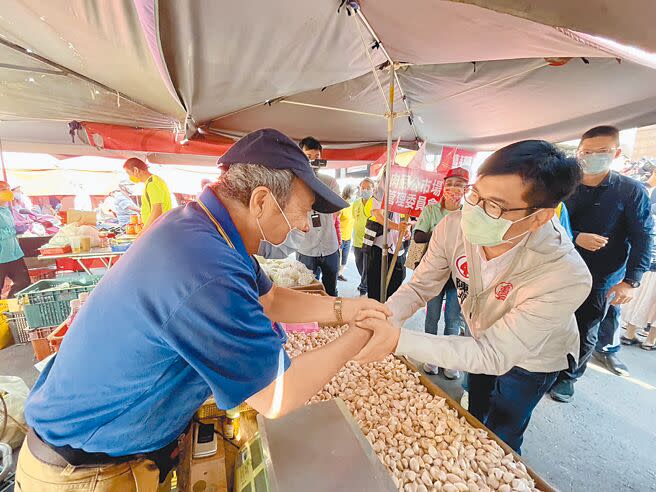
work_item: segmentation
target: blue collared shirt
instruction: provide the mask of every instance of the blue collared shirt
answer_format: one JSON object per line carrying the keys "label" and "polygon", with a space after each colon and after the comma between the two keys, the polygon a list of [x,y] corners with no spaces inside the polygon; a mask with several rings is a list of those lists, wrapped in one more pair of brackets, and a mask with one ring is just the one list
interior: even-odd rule
{"label": "blue collared shirt", "polygon": [[232,408],[267,386],[289,367],[290,361],[283,347],[283,339],[275,332],[258,299],[271,289],[271,282],[248,254],[227,211],[209,188],[199,198],[223,228],[235,249],[231,248],[196,201],[171,211],[153,225],[103,278],[79,312],[56,357],[44,370],[28,398],[25,409],[26,420],[44,440],[56,446],[68,445],[90,452],[102,452],[115,456],[147,452],[161,448],[179,436],[201,404],[213,393],[220,408]]}
{"label": "blue collared shirt", "polygon": [[653,226],[648,195],[644,186],[635,180],[612,171],[598,187],[592,187],[581,184],[566,203],[575,240],[581,232],[597,234],[608,238],[608,244],[594,253],[577,246],[578,251],[586,263],[593,277],[593,288],[605,289],[609,288],[625,279],[640,281],[644,273],[649,270],[651,253],[651,237]]}

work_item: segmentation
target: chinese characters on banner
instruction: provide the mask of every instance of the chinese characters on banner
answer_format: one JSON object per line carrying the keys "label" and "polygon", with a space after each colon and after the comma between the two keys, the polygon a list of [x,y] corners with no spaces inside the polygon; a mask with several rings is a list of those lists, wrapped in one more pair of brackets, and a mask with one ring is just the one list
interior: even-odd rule
{"label": "chinese characters on banner", "polygon": [[391,169],[389,196],[387,200],[391,211],[412,216],[417,218],[425,206],[440,203],[445,176],[452,167],[462,167],[471,169],[476,152],[450,147],[444,147],[439,165],[435,171],[431,171],[394,165]]}
{"label": "chinese characters on banner", "polygon": [[419,216],[424,207],[428,204],[438,203],[441,197],[444,179],[439,177],[436,173],[419,169],[410,169],[402,166],[394,165],[391,170],[390,183],[390,192],[387,200],[390,211],[413,216]]}
{"label": "chinese characters on banner", "polygon": [[472,169],[473,161],[477,153],[476,152],[454,147],[450,147],[444,146],[442,152],[440,162],[436,170],[437,174],[443,177],[445,176],[449,169],[461,167],[469,170]]}

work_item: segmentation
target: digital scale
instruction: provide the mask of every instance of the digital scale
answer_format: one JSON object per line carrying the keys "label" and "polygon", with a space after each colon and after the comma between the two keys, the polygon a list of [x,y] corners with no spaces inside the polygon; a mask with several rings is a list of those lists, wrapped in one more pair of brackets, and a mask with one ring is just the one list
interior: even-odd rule
{"label": "digital scale", "polygon": [[397,492],[396,488],[388,472],[365,437],[342,400],[337,399],[306,406],[278,419],[270,420],[258,415],[257,419],[259,431],[242,445],[235,461],[234,492],[329,492],[348,490],[363,492]]}

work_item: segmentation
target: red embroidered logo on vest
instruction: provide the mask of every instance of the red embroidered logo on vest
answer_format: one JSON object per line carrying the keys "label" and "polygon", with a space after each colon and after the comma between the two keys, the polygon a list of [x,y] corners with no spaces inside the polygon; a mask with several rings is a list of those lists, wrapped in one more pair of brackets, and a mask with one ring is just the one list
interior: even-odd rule
{"label": "red embroidered logo on vest", "polygon": [[455,266],[458,271],[465,279],[469,279],[468,266],[467,257],[464,255],[458,258],[455,263]]}
{"label": "red embroidered logo on vest", "polygon": [[506,300],[506,299],[513,287],[512,283],[505,282],[501,282],[496,286],[495,291],[495,295],[496,299],[502,301]]}

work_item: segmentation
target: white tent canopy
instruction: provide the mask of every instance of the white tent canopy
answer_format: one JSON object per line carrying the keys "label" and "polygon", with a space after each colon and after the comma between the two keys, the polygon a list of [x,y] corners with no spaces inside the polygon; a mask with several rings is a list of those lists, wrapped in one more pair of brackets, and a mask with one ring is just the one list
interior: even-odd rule
{"label": "white tent canopy", "polygon": [[[0,93],[0,118],[4,120],[84,120],[140,127],[163,127],[190,138],[197,130],[233,136],[271,125],[298,139],[310,133],[326,143],[363,145],[385,141],[390,59],[397,69],[394,138],[490,150],[522,138],[541,138],[557,141],[574,138],[590,126],[606,122],[624,128],[656,123],[656,57],[618,43],[627,43],[656,53],[656,35],[648,24],[656,17],[656,3],[651,0],[588,0],[583,11],[569,1],[502,0],[461,2],[442,0],[363,0],[340,6],[340,0],[221,2],[210,0],[139,0],[112,2],[18,0],[5,8],[0,19],[0,73],[5,82]],[[553,58],[572,58],[562,66],[553,66]]]}
{"label": "white tent canopy", "polygon": [[[123,169],[123,159],[94,156],[89,155],[60,159],[48,154],[5,152],[3,156],[5,166],[11,186],[20,186],[29,195],[73,195],[83,191],[91,195],[105,195],[118,187],[119,183],[128,181]],[[165,180],[172,192],[194,195],[201,189],[201,183],[203,179],[215,180],[219,174],[218,168],[195,165],[177,166],[175,162],[167,162],[168,165],[152,166],[152,171]],[[134,185],[132,191],[137,194],[142,193],[143,185]]]}

